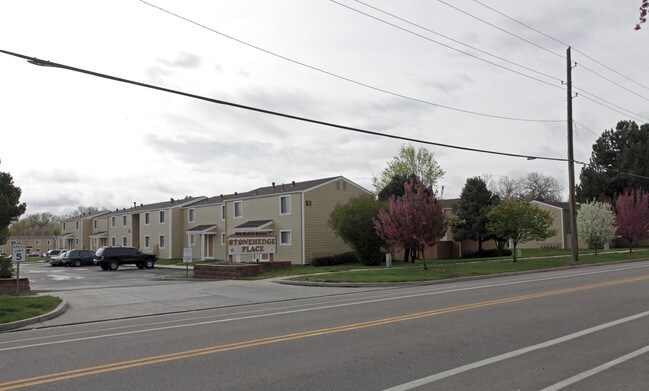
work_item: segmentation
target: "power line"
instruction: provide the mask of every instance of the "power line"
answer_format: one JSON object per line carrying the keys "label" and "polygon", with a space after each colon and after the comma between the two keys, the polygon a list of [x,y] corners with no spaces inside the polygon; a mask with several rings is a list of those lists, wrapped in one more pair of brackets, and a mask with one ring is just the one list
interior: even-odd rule
{"label": "power line", "polygon": [[439,2],[464,14],[470,17],[480,21],[483,23],[488,25],[500,31],[516,38],[536,47],[551,54],[559,57],[563,59],[563,55],[557,53],[553,51],[535,43],[513,33],[499,27],[489,22],[461,9],[446,2],[442,0],[438,0]]}
{"label": "power line", "polygon": [[600,135],[596,133],[584,125],[575,120],[573,120],[573,123],[586,130],[592,134],[597,137],[601,136]]}
{"label": "power line", "polygon": [[[623,78],[634,83],[639,86],[648,90],[649,90],[649,87],[646,86],[629,77],[622,74],[608,66],[595,59],[583,52],[582,52],[568,44],[539,30],[524,23],[504,13],[477,0],[472,0],[476,3],[508,19],[533,31],[558,43],[567,47],[570,46],[576,52]],[[599,76],[601,76],[588,68],[584,67],[586,69],[591,71]],[[613,82],[612,81],[602,76],[606,80]]]}
{"label": "power line", "polygon": [[[643,122],[640,118],[645,118],[645,120],[649,120],[649,118],[637,113],[633,112],[614,103],[604,99],[580,88],[572,87],[582,95],[579,95],[590,101],[598,104],[609,109],[629,117],[639,122]],[[604,104],[595,100],[597,99],[607,104]],[[610,106],[616,107],[618,110],[614,109]],[[625,113],[619,110],[627,111]],[[629,113],[633,115],[629,115]]]}
{"label": "power line", "polygon": [[[338,5],[388,25],[439,45],[468,56],[514,73],[550,86],[556,88],[563,90],[563,88],[559,86],[538,78],[526,74],[480,57],[453,47],[413,31],[397,25],[385,20],[369,14],[357,9],[341,3],[335,0],[329,0]],[[557,81],[561,81],[560,79],[547,75],[549,77]],[[517,64],[515,65],[522,66]]]}
{"label": "power line", "polygon": [[[359,0],[353,0],[355,1],[377,11],[390,16],[401,21],[451,41],[479,52],[495,58],[508,63],[557,81],[561,82],[562,80],[553,76],[526,66],[507,59],[496,55],[487,51],[483,50],[460,41],[440,33],[421,25],[379,8]],[[335,4],[343,5],[334,1]],[[380,19],[376,19],[381,21]]]}
{"label": "power line", "polygon": [[[522,158],[529,160],[545,160],[552,161],[567,162],[568,159],[563,158],[526,155],[488,150],[466,147],[457,145],[447,144],[383,133],[337,124],[279,112],[206,97],[135,81],[66,65],[36,58],[0,49],[0,53],[6,54],[27,60],[31,64],[48,67],[59,68],[115,81],[184,96],[213,103],[285,118],[346,130],[358,133],[430,145],[440,147],[473,152],[504,156]],[[582,162],[575,162],[579,164],[586,164]]]}
{"label": "power line", "polygon": [[645,100],[649,101],[649,98],[639,94],[636,92],[610,79],[591,69],[587,67],[580,63],[580,67],[611,83],[622,89],[623,89]]}
{"label": "power line", "polygon": [[527,122],[563,122],[566,120],[551,120],[524,118],[497,115],[473,111],[450,106],[412,97],[378,87],[362,82],[350,78],[288,57],[260,47],[219,31],[156,5],[143,0],[137,0],[142,3],[163,12],[231,40],[254,49],[281,59],[336,78],[351,83],[376,91],[412,101],[432,106],[454,111],[480,116],[498,119]]}

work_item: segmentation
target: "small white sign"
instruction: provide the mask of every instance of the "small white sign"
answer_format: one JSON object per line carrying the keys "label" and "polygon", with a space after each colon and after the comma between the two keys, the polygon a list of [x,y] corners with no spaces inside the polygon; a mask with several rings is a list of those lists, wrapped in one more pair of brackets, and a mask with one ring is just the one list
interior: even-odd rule
{"label": "small white sign", "polygon": [[192,261],[192,248],[184,248],[183,251],[183,262],[187,263],[191,263]]}
{"label": "small white sign", "polygon": [[15,262],[22,262],[25,260],[26,256],[26,245],[22,244],[14,244],[12,247],[12,260]]}
{"label": "small white sign", "polygon": [[272,254],[276,253],[276,244],[277,240],[275,236],[230,236],[228,240],[228,251],[229,255],[260,254]]}

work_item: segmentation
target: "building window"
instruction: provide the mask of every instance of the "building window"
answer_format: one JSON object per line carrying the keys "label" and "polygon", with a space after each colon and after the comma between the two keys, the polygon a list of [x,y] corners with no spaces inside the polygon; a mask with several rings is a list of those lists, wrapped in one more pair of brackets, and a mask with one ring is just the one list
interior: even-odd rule
{"label": "building window", "polygon": [[75,229],[78,230],[79,230],[79,221],[75,221]]}
{"label": "building window", "polygon": [[150,248],[150,237],[149,235],[145,235],[144,238],[144,247],[146,248]]}
{"label": "building window", "polygon": [[291,198],[290,194],[285,196],[280,196],[280,215],[290,215],[291,213]]}
{"label": "building window", "polygon": [[79,244],[79,240],[77,237],[75,240],[75,246],[78,246]]}
{"label": "building window", "polygon": [[115,227],[116,225],[116,218],[115,216],[111,216],[111,227]]}
{"label": "building window", "polygon": [[65,231],[66,229],[66,224],[64,221],[62,224],[62,230]]}
{"label": "building window", "polygon": [[160,235],[159,238],[159,248],[165,248],[165,237],[164,235]]}
{"label": "building window", "polygon": [[128,216],[124,215],[122,217],[122,223],[123,227],[126,227],[127,225],[127,217]]}
{"label": "building window", "polygon": [[96,219],[94,220],[93,221],[93,226],[96,231],[98,224],[98,223]]}
{"label": "building window", "polygon": [[41,242],[40,240],[36,240],[35,243],[36,246],[40,246]]}
{"label": "building window", "polygon": [[111,246],[116,246],[116,239],[115,237],[111,237]]}
{"label": "building window", "polygon": [[221,245],[225,245],[225,241],[226,235],[225,233],[221,233]]}
{"label": "building window", "polygon": [[226,206],[224,203],[221,207],[221,220],[224,221],[225,221],[226,217]]}
{"label": "building window", "polygon": [[127,244],[127,237],[124,236],[122,239],[122,246],[127,246],[128,242]]}
{"label": "building window", "polygon": [[51,245],[51,240],[48,240],[47,243],[49,245]]}
{"label": "building window", "polygon": [[195,219],[195,209],[189,209],[188,212],[188,222],[190,223],[194,223]]}
{"label": "building window", "polygon": [[149,225],[150,223],[150,216],[149,212],[145,212],[144,215],[144,223],[145,225]]}
{"label": "building window", "polygon": [[238,218],[242,218],[243,216],[243,206],[242,201],[238,201],[234,202],[234,213],[233,215],[235,219]]}
{"label": "building window", "polygon": [[190,245],[192,245],[192,247],[195,243],[195,236],[194,234],[190,234],[189,236],[190,240]]}
{"label": "building window", "polygon": [[97,238],[93,238],[93,248],[96,248],[98,244],[98,240]]}
{"label": "building window", "polygon": [[281,231],[280,232],[280,245],[292,245],[292,238],[291,231],[289,230],[283,230]]}
{"label": "building window", "polygon": [[166,211],[162,210],[160,211],[159,212],[159,223],[162,224],[165,222],[165,212]]}

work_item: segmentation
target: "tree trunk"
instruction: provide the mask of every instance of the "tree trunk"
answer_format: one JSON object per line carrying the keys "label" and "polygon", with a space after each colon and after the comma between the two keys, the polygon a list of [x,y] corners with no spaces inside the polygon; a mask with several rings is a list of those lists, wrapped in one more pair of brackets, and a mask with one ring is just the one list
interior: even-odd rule
{"label": "tree trunk", "polygon": [[482,256],[483,252],[483,248],[482,250],[483,245],[483,241],[482,237],[478,237],[478,252],[479,256]]}
{"label": "tree trunk", "polygon": [[404,251],[404,263],[407,263],[409,258],[410,250],[409,248],[405,248]]}
{"label": "tree trunk", "polygon": [[513,258],[513,262],[516,263],[517,263],[517,257],[516,244],[514,244],[513,247],[513,253],[512,251]]}
{"label": "tree trunk", "polygon": [[428,270],[427,267],[427,265],[425,259],[425,254],[423,249],[422,251],[422,258],[423,262],[424,270]]}

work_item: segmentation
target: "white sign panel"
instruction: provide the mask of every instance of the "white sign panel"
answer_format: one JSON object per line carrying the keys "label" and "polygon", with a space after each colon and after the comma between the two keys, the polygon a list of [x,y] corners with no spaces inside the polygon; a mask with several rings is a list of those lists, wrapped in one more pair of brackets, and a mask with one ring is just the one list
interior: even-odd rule
{"label": "white sign panel", "polygon": [[25,260],[26,256],[26,245],[22,244],[14,244],[12,248],[12,260],[15,262],[22,262]]}
{"label": "white sign panel", "polygon": [[228,240],[228,251],[229,255],[258,254],[272,254],[276,253],[276,248],[277,238],[274,236],[231,236]]}
{"label": "white sign panel", "polygon": [[191,263],[192,261],[192,248],[184,248],[183,251],[183,262],[187,263]]}

